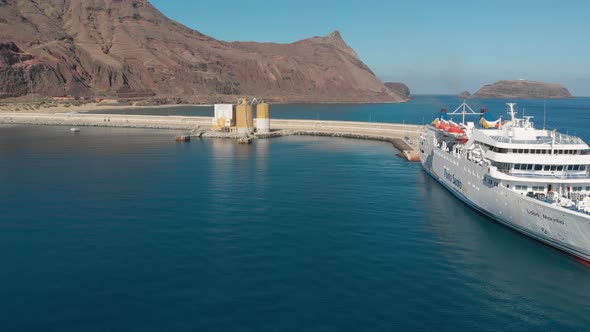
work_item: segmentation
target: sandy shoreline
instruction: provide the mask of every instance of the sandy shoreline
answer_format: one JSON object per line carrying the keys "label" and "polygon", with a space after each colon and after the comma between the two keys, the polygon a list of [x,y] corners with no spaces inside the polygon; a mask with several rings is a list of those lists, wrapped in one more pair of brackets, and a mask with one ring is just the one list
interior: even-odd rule
{"label": "sandy shoreline", "polygon": [[66,104],[61,104],[48,106],[32,102],[34,103],[14,103],[0,104],[0,113],[13,113],[17,112],[22,113],[68,113],[73,112],[86,113],[98,111],[136,110],[145,109],[173,108],[188,107],[211,107],[214,105],[204,104],[171,104],[157,105],[143,106],[123,104],[115,105],[111,103],[89,103],[80,105]]}

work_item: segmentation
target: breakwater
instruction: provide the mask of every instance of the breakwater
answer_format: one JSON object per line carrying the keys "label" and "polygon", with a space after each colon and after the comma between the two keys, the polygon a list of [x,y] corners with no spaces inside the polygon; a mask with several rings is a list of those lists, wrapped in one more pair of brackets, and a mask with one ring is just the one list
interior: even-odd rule
{"label": "breakwater", "polygon": [[[422,126],[405,124],[340,121],[301,120],[273,119],[271,123],[272,132],[265,134],[254,135],[258,138],[269,138],[290,135],[303,135],[341,137],[373,140],[390,142],[400,151],[402,156],[409,160],[415,160],[419,158],[417,142],[423,128]],[[38,113],[0,113],[0,124],[51,125],[86,127],[152,128],[157,129],[170,129],[192,131],[198,129],[201,137],[220,138],[233,138],[231,134],[211,131],[212,117],[182,116],[158,116],[138,115],[59,113],[54,114]]]}

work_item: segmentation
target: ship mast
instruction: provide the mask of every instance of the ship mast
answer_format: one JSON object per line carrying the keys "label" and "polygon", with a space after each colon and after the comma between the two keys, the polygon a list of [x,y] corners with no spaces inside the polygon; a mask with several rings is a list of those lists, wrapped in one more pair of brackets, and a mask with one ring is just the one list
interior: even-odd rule
{"label": "ship mast", "polygon": [[466,102],[466,99],[464,99],[462,104],[458,107],[452,112],[447,114],[453,115],[454,114],[461,114],[462,116],[462,124],[465,124],[465,116],[468,115],[481,115],[485,113],[478,113],[473,110]]}
{"label": "ship mast", "polygon": [[508,113],[510,114],[513,124],[515,123],[515,116],[516,114],[515,109],[516,103],[507,103],[507,105],[509,108],[509,109]]}

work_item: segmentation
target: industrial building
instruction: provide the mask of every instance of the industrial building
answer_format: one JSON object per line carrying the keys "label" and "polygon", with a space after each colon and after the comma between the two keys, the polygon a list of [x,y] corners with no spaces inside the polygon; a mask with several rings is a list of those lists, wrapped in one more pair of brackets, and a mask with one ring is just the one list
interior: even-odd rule
{"label": "industrial building", "polygon": [[[241,98],[234,104],[215,104],[214,107],[213,129],[219,131],[233,132],[241,136],[248,136],[255,133],[270,133],[270,105],[264,102],[260,102],[256,99],[249,100],[245,98]],[[254,108],[256,108],[256,118],[254,118]]]}

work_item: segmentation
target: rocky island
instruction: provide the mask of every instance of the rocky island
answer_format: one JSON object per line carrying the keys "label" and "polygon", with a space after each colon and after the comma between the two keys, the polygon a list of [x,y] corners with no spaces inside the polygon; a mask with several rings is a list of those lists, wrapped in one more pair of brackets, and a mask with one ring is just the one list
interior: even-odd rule
{"label": "rocky island", "polygon": [[470,97],[473,98],[483,98],[506,99],[564,99],[573,98],[567,88],[559,84],[522,80],[503,80],[490,85],[485,86]]}
{"label": "rocky island", "polygon": [[471,94],[469,91],[465,91],[461,92],[458,96],[460,98],[464,99],[471,98],[472,95]]}
{"label": "rocky island", "polygon": [[166,17],[146,0],[80,0],[74,1],[52,0],[0,0],[0,99],[24,96],[61,97],[155,98],[185,103],[234,102],[238,96],[253,96],[276,102],[356,103],[365,102],[401,102],[406,99],[385,86],[344,40],[337,30],[324,37],[314,37],[288,44],[221,41],[184,26]]}
{"label": "rocky island", "polygon": [[400,97],[405,101],[409,101],[410,99],[410,90],[408,86],[403,83],[397,82],[388,82],[384,84],[389,90],[395,94]]}

